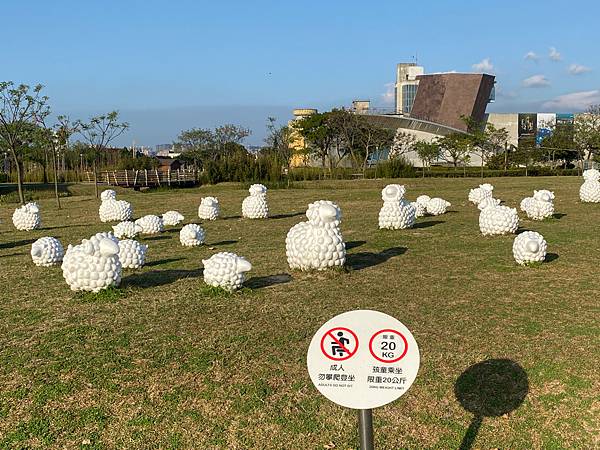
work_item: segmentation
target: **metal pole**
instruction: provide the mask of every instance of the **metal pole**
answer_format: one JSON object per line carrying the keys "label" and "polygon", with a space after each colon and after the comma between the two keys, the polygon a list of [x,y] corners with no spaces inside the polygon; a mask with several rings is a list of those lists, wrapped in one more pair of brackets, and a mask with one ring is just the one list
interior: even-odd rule
{"label": "metal pole", "polygon": [[360,450],[374,450],[373,434],[372,413],[372,409],[362,409],[358,411],[359,421],[359,430]]}

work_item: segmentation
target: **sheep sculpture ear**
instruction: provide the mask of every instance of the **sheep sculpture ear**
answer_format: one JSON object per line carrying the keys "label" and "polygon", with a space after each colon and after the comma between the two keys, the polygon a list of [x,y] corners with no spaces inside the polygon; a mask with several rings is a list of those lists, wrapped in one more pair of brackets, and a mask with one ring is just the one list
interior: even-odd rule
{"label": "sheep sculpture ear", "polygon": [[237,267],[240,272],[248,272],[248,271],[252,270],[252,266],[250,262],[244,258],[238,257],[237,260]]}
{"label": "sheep sculpture ear", "polygon": [[119,253],[119,246],[113,241],[109,239],[103,239],[100,243],[99,247],[100,249],[100,254],[103,256],[111,256],[115,255]]}
{"label": "sheep sculpture ear", "polygon": [[39,207],[36,205],[34,204],[29,207],[29,211],[32,213],[38,213],[39,211]]}

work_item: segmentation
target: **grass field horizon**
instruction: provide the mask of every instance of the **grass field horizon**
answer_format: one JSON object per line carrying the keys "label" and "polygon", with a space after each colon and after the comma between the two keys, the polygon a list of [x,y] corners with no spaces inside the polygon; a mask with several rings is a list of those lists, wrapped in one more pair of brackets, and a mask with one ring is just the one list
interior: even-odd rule
{"label": "grass field horizon", "polygon": [[[160,235],[139,238],[149,247],[145,268],[123,271],[122,287],[95,295],[71,293],[59,268],[34,267],[29,254],[32,241],[43,236],[57,236],[65,247],[112,227],[98,220],[99,200],[88,194],[61,198],[63,209],[57,211],[53,198],[41,199],[42,230],[16,232],[10,219],[16,204],[0,204],[0,448],[60,448],[345,449],[357,447],[356,412],[330,403],[315,390],[306,371],[306,350],[314,332],[331,317],[352,309],[373,309],[395,316],[411,330],[421,349],[421,368],[413,387],[396,402],[374,411],[376,448],[457,448],[467,440],[475,448],[587,449],[600,447],[599,306],[598,268],[600,205],[579,202],[580,177],[538,177],[534,178],[485,178],[495,186],[494,195],[513,208],[536,188],[555,191],[555,217],[537,223],[520,212],[521,228],[540,232],[548,242],[548,261],[535,267],[517,267],[511,254],[514,236],[484,237],[479,233],[477,208],[467,201],[468,190],[480,184],[476,179],[420,179],[305,182],[267,193],[271,218],[265,221],[241,219],[241,202],[248,192],[237,183],[147,192],[118,189],[118,198],[133,203],[135,217],[178,209],[187,223],[203,223],[207,245],[186,249],[179,244],[179,227],[169,227]],[[289,270],[285,255],[285,237],[290,227],[303,220],[308,203],[322,198],[337,202],[343,213],[341,228],[348,250],[346,270],[303,273]],[[453,203],[446,215],[420,218],[413,230],[378,230],[377,215],[382,204],[381,189],[390,182],[405,184],[409,201],[421,194],[441,197]],[[242,291],[226,296],[204,287],[200,261],[219,251],[232,251],[247,258],[254,266]],[[485,394],[502,412],[507,393],[493,390],[494,385],[525,392],[523,403],[508,413],[483,417],[478,431],[472,426],[475,416],[460,404],[475,402],[485,388],[477,364],[497,360],[492,377],[498,380]],[[213,222],[200,221],[196,215],[201,196],[216,195],[221,203],[221,218]],[[523,375],[509,377],[511,364],[522,368]]]}

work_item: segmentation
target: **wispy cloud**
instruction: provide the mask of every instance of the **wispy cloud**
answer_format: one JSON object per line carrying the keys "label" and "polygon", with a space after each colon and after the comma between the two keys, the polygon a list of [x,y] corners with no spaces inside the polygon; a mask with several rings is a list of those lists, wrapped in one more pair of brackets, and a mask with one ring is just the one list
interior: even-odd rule
{"label": "wispy cloud", "polygon": [[549,81],[544,75],[538,74],[527,78],[522,81],[522,86],[526,88],[535,88],[546,87],[550,85]]}
{"label": "wispy cloud", "polygon": [[555,47],[550,47],[549,52],[549,58],[554,61],[560,61],[562,58],[561,53],[559,53]]}
{"label": "wispy cloud", "polygon": [[590,91],[585,91],[575,92],[559,96],[542,104],[543,109],[562,111],[582,111],[587,109],[591,105],[596,104],[600,104],[600,90],[592,90]]}
{"label": "wispy cloud", "polygon": [[494,69],[494,67],[490,60],[490,58],[484,58],[483,60],[478,63],[473,64],[472,66],[473,70],[477,71],[478,72],[482,72],[493,73]]}
{"label": "wispy cloud", "polygon": [[531,51],[530,51],[526,53],[524,57],[525,60],[529,60],[535,62],[537,62],[540,58],[535,52]]}
{"label": "wispy cloud", "polygon": [[383,104],[394,104],[395,102],[395,88],[394,90],[395,84],[393,83],[387,83],[383,86],[385,87],[385,92],[381,94]]}
{"label": "wispy cloud", "polygon": [[567,69],[570,74],[574,75],[578,75],[592,71],[590,70],[592,69],[588,67],[583,65],[577,64],[571,64]]}

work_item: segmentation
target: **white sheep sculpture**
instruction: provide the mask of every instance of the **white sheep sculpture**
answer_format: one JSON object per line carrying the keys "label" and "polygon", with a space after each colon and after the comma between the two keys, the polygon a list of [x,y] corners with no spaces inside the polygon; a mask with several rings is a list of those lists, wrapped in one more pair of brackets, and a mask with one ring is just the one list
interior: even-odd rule
{"label": "white sheep sculpture", "polygon": [[107,233],[99,233],[88,240],[84,239],[81,244],[73,246],[69,245],[64,256],[62,266],[63,277],[73,291],[86,291],[97,292],[112,286],[119,286],[121,279],[122,266],[119,257],[119,247],[117,239]]}
{"label": "white sheep sculpture", "polygon": [[219,287],[227,291],[231,292],[240,288],[245,280],[245,273],[251,270],[252,266],[250,262],[244,258],[230,252],[221,252],[213,255],[209,258],[202,261],[204,267],[203,274],[205,283],[214,287]]}
{"label": "white sheep sculpture", "polygon": [[163,224],[167,226],[175,226],[182,222],[184,219],[184,217],[180,212],[171,210],[166,212],[162,215]]}
{"label": "white sheep sculpture", "polygon": [[268,206],[266,198],[267,187],[261,184],[252,184],[249,189],[250,196],[245,198],[242,203],[242,216],[251,219],[263,219],[268,217]]}
{"label": "white sheep sculpture", "polygon": [[451,207],[451,203],[443,199],[439,198],[431,198],[427,204],[426,209],[428,214],[435,216],[447,213],[447,208]]}
{"label": "white sheep sculpture", "polygon": [[41,267],[48,267],[59,264],[63,260],[64,250],[62,245],[59,240],[53,237],[41,237],[32,244],[31,252],[30,252],[34,265]]}
{"label": "white sheep sculpture", "polygon": [[123,221],[112,227],[114,235],[119,239],[128,239],[135,238],[142,230],[141,226],[132,221]]}
{"label": "white sheep sculpture", "polygon": [[481,233],[485,236],[511,234],[517,231],[519,224],[519,218],[516,209],[499,205],[495,206],[492,205],[481,210],[479,218],[479,225]]}
{"label": "white sheep sculpture", "polygon": [[344,241],[339,227],[341,220],[341,210],[337,205],[329,201],[320,200],[310,204],[306,213],[308,220],[294,225],[289,231],[286,238],[286,253],[289,266],[293,269],[308,270],[322,270],[335,267],[342,267],[345,262],[346,253]]}
{"label": "white sheep sculpture", "polygon": [[528,197],[523,199],[520,204],[521,211],[524,211],[529,218],[535,220],[542,220],[549,217],[552,217],[554,213],[554,193],[547,190],[535,190],[533,197]]}
{"label": "white sheep sculpture", "polygon": [[215,220],[219,217],[220,213],[220,208],[218,199],[215,197],[209,196],[201,199],[201,201],[198,210],[198,218],[205,220]]}
{"label": "white sheep sculpture", "polygon": [[379,213],[379,228],[384,229],[404,229],[412,227],[415,223],[416,209],[412,204],[404,200],[405,189],[403,185],[391,184],[385,187],[382,192],[383,205]]}
{"label": "white sheep sculpture", "polygon": [[493,195],[493,191],[494,187],[489,183],[485,183],[480,185],[476,188],[470,190],[468,196],[468,200],[474,204],[474,205],[478,205],[481,201],[487,198],[491,198]]}
{"label": "white sheep sculpture", "polygon": [[123,268],[130,268],[135,269],[143,267],[145,263],[146,254],[148,249],[148,245],[142,244],[135,240],[129,239],[120,240],[118,244],[119,248],[119,259]]}
{"label": "white sheep sculpture", "polygon": [[600,203],[600,172],[596,169],[588,169],[583,172],[584,183],[581,185],[579,193],[581,201],[587,203]]}
{"label": "white sheep sculpture", "polygon": [[129,202],[121,200],[116,200],[116,191],[108,189],[110,190],[104,190],[101,194],[101,204],[99,208],[99,215],[101,222],[106,223],[106,222],[125,221],[131,220],[133,216],[133,208]]}
{"label": "white sheep sculpture", "polygon": [[541,234],[533,231],[525,231],[516,236],[513,242],[513,256],[518,265],[525,265],[538,262],[541,262],[545,260],[547,249],[547,243]]}
{"label": "white sheep sculpture", "polygon": [[164,230],[163,220],[159,217],[155,215],[146,215],[136,220],[135,224],[141,227],[141,234],[150,235],[157,234],[163,232]]}
{"label": "white sheep sculpture", "polygon": [[12,218],[13,223],[16,229],[20,231],[31,231],[41,227],[41,219],[40,210],[38,204],[33,201],[15,209]]}
{"label": "white sheep sculpture", "polygon": [[180,231],[180,241],[181,245],[191,247],[195,246],[199,246],[203,244],[205,240],[205,233],[204,229],[200,226],[196,224],[186,224]]}

